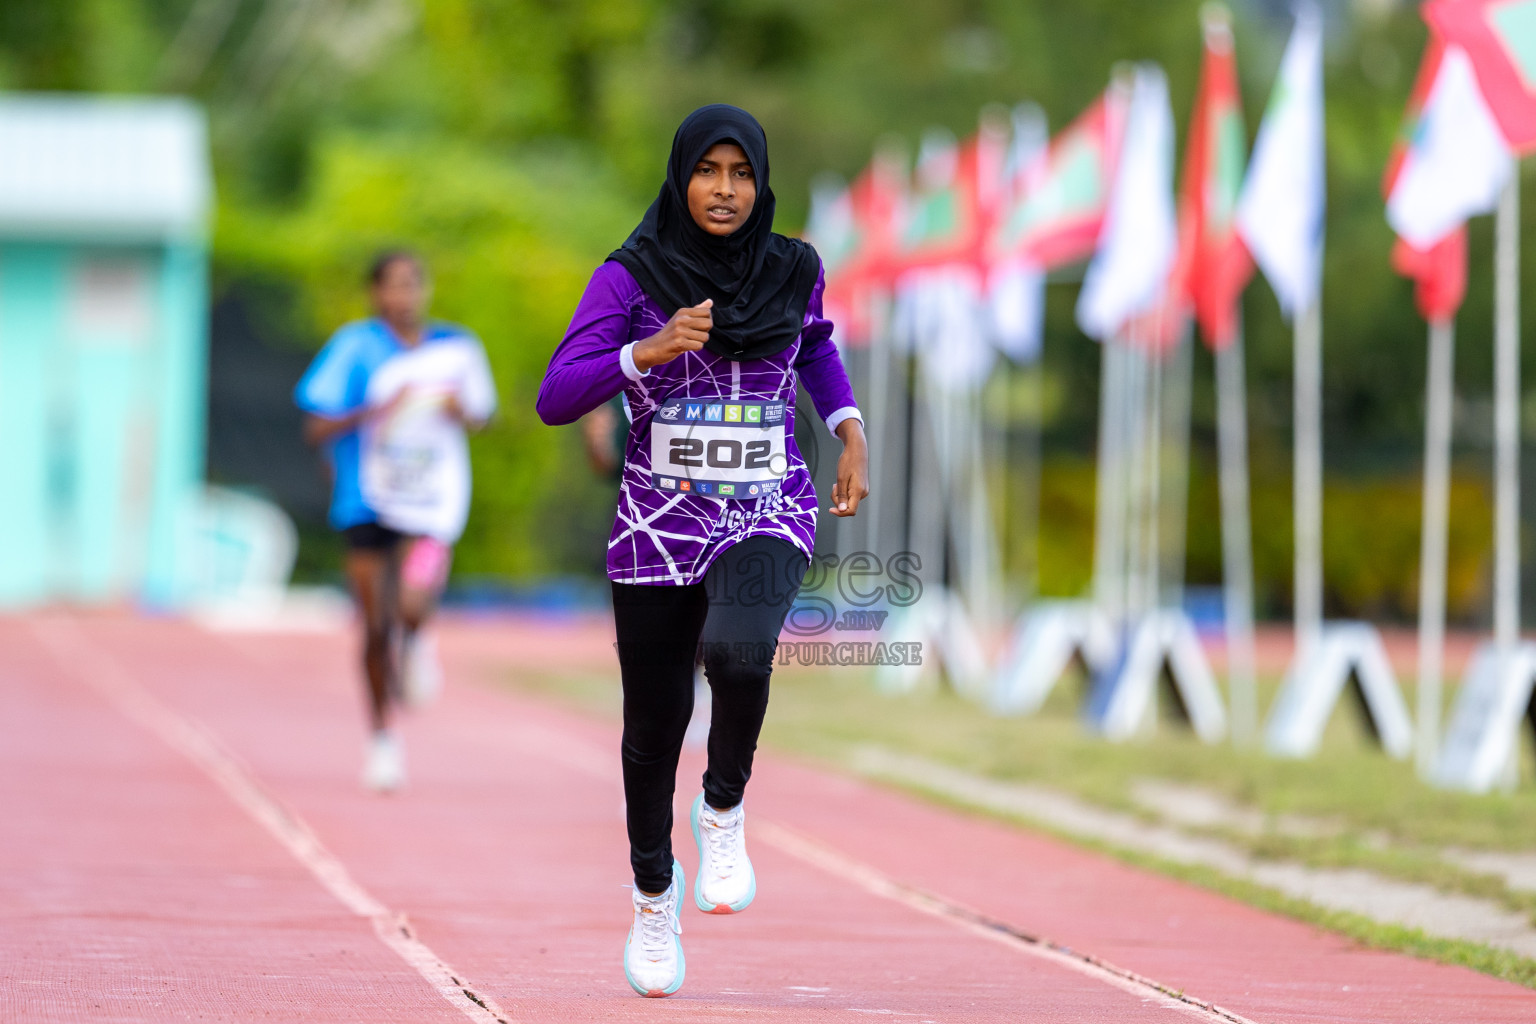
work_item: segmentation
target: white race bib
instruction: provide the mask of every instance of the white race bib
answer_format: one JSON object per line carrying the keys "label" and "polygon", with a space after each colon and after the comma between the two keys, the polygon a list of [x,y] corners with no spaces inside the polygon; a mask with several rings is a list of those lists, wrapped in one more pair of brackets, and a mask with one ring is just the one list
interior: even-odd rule
{"label": "white race bib", "polygon": [[749,500],[777,490],[789,466],[785,437],[785,403],[779,402],[731,401],[717,399],[670,398],[661,405],[650,423],[650,452],[652,486],[657,490],[692,493],[724,499]]}
{"label": "white race bib", "polygon": [[440,478],[444,463],[442,428],[438,413],[446,397],[446,392],[424,389],[401,404],[385,422],[375,427],[364,452],[362,470],[363,492],[377,509],[412,508],[430,506],[440,501],[443,488]]}
{"label": "white race bib", "polygon": [[380,504],[404,506],[430,505],[438,500],[437,471],[441,454],[436,448],[428,446],[386,442],[377,446],[367,468],[369,491],[381,496]]}
{"label": "white race bib", "polygon": [[381,524],[406,534],[430,536],[451,545],[463,531],[470,503],[471,475],[464,426],[459,417],[445,414],[450,397],[469,420],[481,421],[489,418],[496,406],[496,393],[480,343],[467,336],[449,336],[430,340],[392,356],[375,369],[368,380],[366,405],[375,409],[389,408],[389,415],[371,421],[362,432],[362,498]]}

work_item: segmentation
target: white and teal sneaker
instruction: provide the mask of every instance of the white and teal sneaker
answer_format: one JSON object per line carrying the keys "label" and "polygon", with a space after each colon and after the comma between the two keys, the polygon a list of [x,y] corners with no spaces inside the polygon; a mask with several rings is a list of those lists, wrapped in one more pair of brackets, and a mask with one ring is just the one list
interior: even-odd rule
{"label": "white and teal sneaker", "polygon": [[685,958],[680,939],[681,930],[680,909],[685,880],[680,862],[674,860],[672,883],[663,894],[647,897],[638,888],[633,891],[633,922],[625,945],[625,975],[632,988],[640,995],[648,997],[666,997],[679,990],[685,978]]}
{"label": "white and teal sneaker", "polygon": [[728,811],[718,811],[707,805],[701,793],[693,804],[690,816],[694,838],[699,850],[700,863],[694,889],[694,896],[697,907],[706,913],[729,914],[741,912],[753,902],[756,890],[754,870],[745,848],[744,829],[744,807],[740,804]]}

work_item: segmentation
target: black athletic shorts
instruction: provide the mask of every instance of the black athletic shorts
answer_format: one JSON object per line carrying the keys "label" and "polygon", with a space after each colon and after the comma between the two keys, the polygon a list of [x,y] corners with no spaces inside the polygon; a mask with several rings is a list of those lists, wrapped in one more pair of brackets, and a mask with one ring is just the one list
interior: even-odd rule
{"label": "black athletic shorts", "polygon": [[392,549],[404,538],[404,534],[375,522],[354,525],[346,528],[342,532],[349,549],[382,551]]}

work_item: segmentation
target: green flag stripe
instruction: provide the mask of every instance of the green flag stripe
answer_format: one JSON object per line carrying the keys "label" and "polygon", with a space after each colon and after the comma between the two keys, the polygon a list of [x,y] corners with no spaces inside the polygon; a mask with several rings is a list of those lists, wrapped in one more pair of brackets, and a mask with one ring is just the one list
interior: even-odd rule
{"label": "green flag stripe", "polygon": [[1208,231],[1225,232],[1232,219],[1242,182],[1246,144],[1243,122],[1237,109],[1229,107],[1222,111],[1215,127],[1214,138],[1214,173],[1210,182],[1211,192],[1207,197],[1206,227]]}
{"label": "green flag stripe", "polygon": [[1493,33],[1510,57],[1528,91],[1536,91],[1536,0],[1511,0],[1511,2],[1490,6],[1488,15]]}
{"label": "green flag stripe", "polygon": [[941,242],[954,236],[959,229],[960,215],[960,199],[956,190],[952,188],[940,191],[922,199],[904,233],[903,244],[910,249],[929,245],[937,241]]}
{"label": "green flag stripe", "polygon": [[1101,204],[1105,189],[1099,146],[1092,140],[1080,139],[1064,152],[1051,176],[1022,203],[1014,207],[1003,233],[1004,243],[1011,246],[1043,226],[1059,224],[1092,211]]}

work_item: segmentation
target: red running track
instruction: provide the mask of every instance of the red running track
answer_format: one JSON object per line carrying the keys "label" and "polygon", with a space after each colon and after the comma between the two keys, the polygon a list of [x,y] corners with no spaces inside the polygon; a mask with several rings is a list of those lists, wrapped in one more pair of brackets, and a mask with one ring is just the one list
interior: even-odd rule
{"label": "red running track", "polygon": [[[629,993],[619,959],[629,911],[615,729],[498,688],[507,672],[577,667],[612,672],[605,626],[537,621],[446,624],[442,638],[452,684],[444,702],[405,727],[413,785],[397,798],[369,797],[356,784],[362,743],[348,636],[216,636],[177,621],[53,614],[0,620],[0,821],[0,1021],[717,1021],[1169,1021],[1536,1021],[1536,993],[1468,971],[1375,951],[1051,839],[947,810],[764,754],[748,798],[760,896],[747,915],[685,917],[688,983],[672,1000],[642,1000]],[[678,802],[686,806],[700,766],[686,764]],[[680,826],[677,845],[692,878],[692,841]]]}

